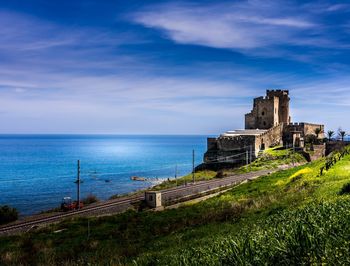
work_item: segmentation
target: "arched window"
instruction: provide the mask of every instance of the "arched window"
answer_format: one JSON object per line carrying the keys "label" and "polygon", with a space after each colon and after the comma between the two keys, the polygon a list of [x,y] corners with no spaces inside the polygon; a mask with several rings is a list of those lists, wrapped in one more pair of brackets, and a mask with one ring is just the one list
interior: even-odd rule
{"label": "arched window", "polygon": [[263,112],[262,110],[262,116],[266,115],[265,114],[264,110]]}

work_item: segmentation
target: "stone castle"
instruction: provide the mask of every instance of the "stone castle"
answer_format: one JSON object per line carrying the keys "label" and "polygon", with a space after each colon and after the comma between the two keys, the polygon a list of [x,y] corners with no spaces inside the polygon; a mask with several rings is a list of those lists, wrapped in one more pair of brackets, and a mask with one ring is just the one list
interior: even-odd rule
{"label": "stone castle", "polygon": [[317,136],[323,138],[324,126],[320,124],[302,123],[292,123],[289,111],[289,107],[290,99],[288,90],[266,90],[266,97],[259,97],[254,99],[252,111],[245,115],[245,130],[238,130],[228,131],[215,138],[208,138],[207,143],[207,151],[204,156],[204,164],[210,168],[215,168],[218,164],[238,165],[246,162],[255,160],[258,156],[260,152],[269,147],[280,145],[291,147],[298,149],[303,149],[305,136],[312,134],[315,135],[315,129],[318,128],[323,132]]}

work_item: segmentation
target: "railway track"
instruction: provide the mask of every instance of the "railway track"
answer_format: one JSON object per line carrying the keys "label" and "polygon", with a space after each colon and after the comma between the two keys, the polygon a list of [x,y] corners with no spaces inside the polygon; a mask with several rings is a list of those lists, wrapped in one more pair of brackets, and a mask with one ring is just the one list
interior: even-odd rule
{"label": "railway track", "polygon": [[89,206],[84,208],[84,209],[67,212],[54,215],[48,217],[44,217],[14,224],[0,227],[0,234],[4,234],[8,232],[13,231],[29,228],[42,224],[53,223],[61,220],[65,218],[77,216],[94,212],[101,210],[107,209],[118,206],[127,205],[138,202],[144,199],[143,195],[138,197],[126,198],[106,202],[102,204],[95,206]]}
{"label": "railway track", "polygon": [[[88,206],[83,209],[57,214],[47,217],[43,217],[31,220],[0,227],[0,235],[10,233],[8,232],[24,231],[39,225],[57,222],[62,220],[62,219],[96,212],[110,209],[111,208],[118,207],[127,209],[131,204],[140,202],[145,199],[143,195],[141,196],[134,196],[121,198],[104,202],[94,206]],[[268,174],[282,169],[277,169],[275,170],[264,170],[243,174],[231,176],[220,179],[216,179],[205,181],[200,181],[196,183],[185,186],[171,188],[162,190],[162,197],[165,202],[169,202],[173,199],[179,198],[200,193],[200,192],[213,190],[221,187],[225,187],[235,185],[247,180]]]}

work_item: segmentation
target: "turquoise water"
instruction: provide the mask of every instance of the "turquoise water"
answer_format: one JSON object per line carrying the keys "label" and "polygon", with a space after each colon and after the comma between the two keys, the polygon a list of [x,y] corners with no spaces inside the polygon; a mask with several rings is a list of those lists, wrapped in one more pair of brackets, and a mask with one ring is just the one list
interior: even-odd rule
{"label": "turquoise water", "polygon": [[76,197],[76,186],[74,182],[76,178],[77,160],[81,161],[81,177],[83,181],[81,185],[81,197],[86,196],[91,193],[102,199],[106,199],[113,195],[127,193],[150,186],[152,182],[131,181],[130,177],[134,175],[155,178],[163,178],[174,177],[176,164],[179,176],[189,173],[192,168],[192,150],[195,149],[195,164],[201,163],[206,149],[206,136],[116,136],[94,135],[0,135],[0,205],[7,204],[17,208],[21,215],[27,215],[58,206],[64,196]]}

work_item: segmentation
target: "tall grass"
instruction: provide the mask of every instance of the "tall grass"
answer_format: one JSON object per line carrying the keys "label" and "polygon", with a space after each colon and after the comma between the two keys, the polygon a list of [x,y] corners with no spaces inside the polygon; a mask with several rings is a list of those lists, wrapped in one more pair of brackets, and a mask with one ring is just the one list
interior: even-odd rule
{"label": "tall grass", "polygon": [[205,246],[196,247],[181,250],[175,254],[168,254],[159,257],[153,256],[145,256],[134,262],[135,265],[319,265],[323,264],[332,265],[341,265],[350,264],[350,247],[349,243],[350,237],[350,211],[350,201],[342,199],[334,203],[328,202],[313,203],[305,207],[294,210],[285,210],[271,216],[253,227],[249,225],[241,229],[239,234],[230,235]]}

